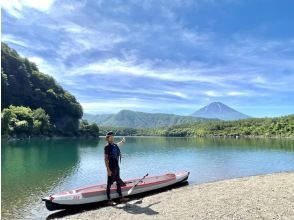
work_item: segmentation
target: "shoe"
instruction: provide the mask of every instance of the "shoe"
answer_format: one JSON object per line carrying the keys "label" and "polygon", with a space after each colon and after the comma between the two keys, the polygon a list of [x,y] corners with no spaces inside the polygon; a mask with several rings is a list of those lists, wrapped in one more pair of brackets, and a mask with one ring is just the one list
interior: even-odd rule
{"label": "shoe", "polygon": [[114,202],[112,200],[108,200],[107,203],[107,205],[112,206],[114,206]]}
{"label": "shoe", "polygon": [[122,202],[127,202],[131,199],[124,197],[122,198],[120,198],[119,201]]}

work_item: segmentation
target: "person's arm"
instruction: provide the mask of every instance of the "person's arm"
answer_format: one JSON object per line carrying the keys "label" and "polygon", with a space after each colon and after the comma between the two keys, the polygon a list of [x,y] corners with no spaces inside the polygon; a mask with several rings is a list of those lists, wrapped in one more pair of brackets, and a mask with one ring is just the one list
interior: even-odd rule
{"label": "person's arm", "polygon": [[123,137],[121,141],[116,144],[120,147],[125,143],[125,137]]}
{"label": "person's arm", "polygon": [[112,175],[112,173],[110,169],[109,164],[108,154],[105,154],[105,159],[104,157],[105,163],[105,165],[107,169],[107,175],[110,176]]}
{"label": "person's arm", "polygon": [[112,175],[112,173],[109,166],[109,160],[108,149],[109,148],[105,147],[104,152],[104,157],[105,165],[107,169],[107,175],[110,176]]}

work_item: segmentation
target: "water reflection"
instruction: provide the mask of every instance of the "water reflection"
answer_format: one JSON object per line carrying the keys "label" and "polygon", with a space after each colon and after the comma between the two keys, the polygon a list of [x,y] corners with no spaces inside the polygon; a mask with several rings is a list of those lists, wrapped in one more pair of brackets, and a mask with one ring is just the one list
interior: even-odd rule
{"label": "water reflection", "polygon": [[[189,183],[200,183],[230,178],[269,173],[294,170],[294,141],[285,139],[256,139],[190,138],[140,137],[128,137],[127,142],[121,149],[123,156],[121,166],[122,179],[126,179],[143,176],[147,172],[152,175],[179,170],[187,170],[191,171]],[[22,141],[2,142],[2,218],[7,219],[34,219],[47,216],[49,213],[45,208],[40,198],[49,194],[69,189],[106,182],[106,174],[103,151],[106,139],[97,139],[67,139],[47,140],[33,139],[29,141]],[[117,136],[116,141],[121,140]]]}
{"label": "water reflection", "polygon": [[2,217],[14,219],[20,209],[24,209],[28,206],[35,202],[39,203],[41,197],[47,195],[47,192],[52,190],[54,186],[59,185],[69,176],[74,174],[79,165],[79,158],[78,149],[81,147],[96,146],[99,144],[99,140],[74,140],[72,139],[48,140],[33,139],[29,140],[2,142],[1,174],[2,182],[1,188],[2,190]]}

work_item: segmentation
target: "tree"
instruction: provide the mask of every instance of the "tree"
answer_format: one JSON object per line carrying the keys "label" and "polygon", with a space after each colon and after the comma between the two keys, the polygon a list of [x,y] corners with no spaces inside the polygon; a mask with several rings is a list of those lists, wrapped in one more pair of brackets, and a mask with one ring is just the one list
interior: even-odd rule
{"label": "tree", "polygon": [[99,126],[98,128],[97,124],[94,123],[90,125],[90,127],[89,131],[92,136],[97,137],[99,136]]}
{"label": "tree", "polygon": [[87,136],[98,137],[99,135],[99,128],[96,123],[89,124],[87,120],[81,120],[80,123],[79,128],[79,132],[81,136]]}
{"label": "tree", "polygon": [[51,126],[50,122],[49,117],[43,109],[39,108],[35,110],[31,110],[29,107],[17,106],[10,105],[9,108],[3,109],[1,117],[1,121],[3,129],[3,134],[22,136],[23,135],[29,136],[30,135],[46,135],[50,132]]}
{"label": "tree", "polygon": [[48,131],[49,133],[51,129],[50,118],[42,108],[39,108],[33,111],[34,127],[36,129],[42,134],[48,134]]}
{"label": "tree", "polygon": [[[56,82],[54,78],[46,74],[40,72],[35,64],[31,62],[26,58],[20,57],[16,51],[8,47],[5,43],[1,43],[1,62],[2,66],[1,71],[1,80],[2,89],[1,98],[2,102],[1,109],[7,108],[11,105],[18,106],[25,106],[33,109],[42,108],[50,117],[51,122],[56,129],[55,130],[58,134],[71,136],[78,134],[79,119],[83,116],[83,111],[80,104],[73,95],[66,91]],[[30,130],[33,126],[31,122],[27,122]],[[45,129],[42,126],[41,129]]]}
{"label": "tree", "polygon": [[16,116],[11,109],[5,109],[2,111],[1,118],[2,134],[10,134],[10,133],[13,129],[11,125],[11,121],[12,123],[13,119],[16,119]]}

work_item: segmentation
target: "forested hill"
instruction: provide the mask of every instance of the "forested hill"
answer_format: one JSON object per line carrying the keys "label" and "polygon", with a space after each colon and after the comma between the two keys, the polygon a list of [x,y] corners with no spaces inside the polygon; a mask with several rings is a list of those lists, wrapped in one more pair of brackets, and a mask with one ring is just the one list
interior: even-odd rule
{"label": "forested hill", "polygon": [[8,47],[5,43],[1,43],[1,61],[2,65],[1,70],[1,98],[2,102],[1,109],[7,108],[11,105],[18,106],[25,106],[34,109],[42,108],[49,116],[53,127],[56,134],[72,136],[77,134],[79,127],[79,119],[81,119],[83,112],[82,107],[73,95],[66,91],[50,76],[40,72],[36,65],[25,58],[20,57],[16,51]]}
{"label": "forested hill", "polygon": [[205,123],[197,123],[185,125],[180,125],[171,127],[171,128],[155,131],[156,135],[173,136],[224,136],[231,136],[260,137],[260,136],[267,137],[281,137],[294,138],[294,115],[292,115],[270,118],[254,118],[232,121],[213,121]]}
{"label": "forested hill", "polygon": [[177,125],[169,127],[154,128],[144,129],[127,128],[107,127],[101,127],[101,132],[104,130],[111,130],[115,131],[117,135],[150,136],[163,136],[186,137],[210,137],[214,136],[221,137],[267,137],[290,138],[294,138],[294,114],[286,116],[271,118],[254,118],[232,121],[208,121],[196,122],[187,124]]}
{"label": "forested hill", "polygon": [[156,128],[160,127],[178,125],[182,124],[186,124],[194,122],[210,121],[213,119],[208,119],[204,118],[189,116],[181,116],[172,114],[156,113],[148,113],[136,111],[126,110],[122,110],[116,114],[93,115],[89,114],[84,114],[83,118],[90,122],[94,122],[102,126],[120,127],[135,128]]}

